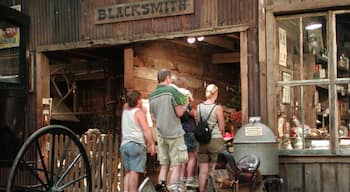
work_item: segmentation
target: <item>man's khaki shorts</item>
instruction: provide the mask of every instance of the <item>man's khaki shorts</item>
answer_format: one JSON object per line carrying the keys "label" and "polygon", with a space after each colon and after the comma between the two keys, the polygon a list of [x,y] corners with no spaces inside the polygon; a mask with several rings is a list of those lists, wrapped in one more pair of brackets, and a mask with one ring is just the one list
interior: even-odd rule
{"label": "man's khaki shorts", "polygon": [[185,144],[184,137],[180,136],[176,138],[165,138],[159,135],[157,135],[157,143],[158,141],[157,148],[158,152],[157,150],[158,159],[160,163],[160,165],[170,165],[171,167],[179,165],[188,161],[188,155],[187,148]]}

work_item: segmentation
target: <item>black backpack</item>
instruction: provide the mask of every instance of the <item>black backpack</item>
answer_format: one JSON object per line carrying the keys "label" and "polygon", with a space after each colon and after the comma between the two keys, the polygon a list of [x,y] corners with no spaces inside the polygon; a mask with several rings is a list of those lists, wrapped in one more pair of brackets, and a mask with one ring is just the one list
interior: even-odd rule
{"label": "black backpack", "polygon": [[211,115],[212,112],[216,105],[212,108],[206,120],[203,120],[200,113],[200,104],[198,110],[200,119],[199,120],[194,131],[194,135],[196,140],[200,143],[203,144],[207,144],[210,142],[212,133],[212,129],[209,128],[208,124],[208,120]]}

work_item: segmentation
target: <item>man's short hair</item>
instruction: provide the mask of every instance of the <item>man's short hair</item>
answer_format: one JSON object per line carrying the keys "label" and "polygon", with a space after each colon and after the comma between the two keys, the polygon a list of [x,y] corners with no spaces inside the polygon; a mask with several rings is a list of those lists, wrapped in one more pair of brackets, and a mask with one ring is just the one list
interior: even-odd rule
{"label": "man's short hair", "polygon": [[133,90],[135,91],[130,91],[127,95],[127,102],[129,107],[135,107],[137,105],[137,101],[141,98],[141,93],[139,91]]}
{"label": "man's short hair", "polygon": [[167,77],[167,76],[171,76],[171,71],[168,69],[161,69],[158,73],[157,75],[158,83],[160,83],[164,81]]}

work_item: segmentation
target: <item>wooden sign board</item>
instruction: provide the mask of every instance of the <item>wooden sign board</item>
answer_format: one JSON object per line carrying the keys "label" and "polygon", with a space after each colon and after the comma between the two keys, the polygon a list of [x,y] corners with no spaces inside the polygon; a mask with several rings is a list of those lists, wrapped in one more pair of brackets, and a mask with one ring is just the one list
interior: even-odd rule
{"label": "wooden sign board", "polygon": [[100,24],[118,22],[137,20],[153,18],[179,15],[190,14],[194,13],[194,0],[156,0],[152,1],[138,2],[135,3],[121,4],[103,7],[100,7],[95,10],[95,24]]}

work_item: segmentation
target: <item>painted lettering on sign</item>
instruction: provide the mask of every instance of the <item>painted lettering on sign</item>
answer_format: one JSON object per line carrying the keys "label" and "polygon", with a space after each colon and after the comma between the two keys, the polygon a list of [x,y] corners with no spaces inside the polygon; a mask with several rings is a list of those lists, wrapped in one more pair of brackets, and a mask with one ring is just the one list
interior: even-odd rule
{"label": "painted lettering on sign", "polygon": [[123,4],[97,8],[95,11],[95,23],[98,24],[117,22],[136,20],[154,18],[159,17],[172,16],[177,15],[190,14],[194,12],[194,0],[158,0],[159,1],[136,2],[138,3]]}

